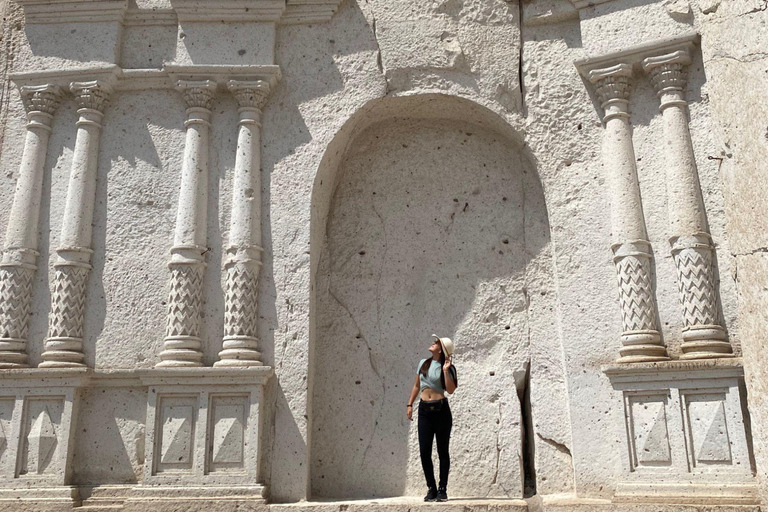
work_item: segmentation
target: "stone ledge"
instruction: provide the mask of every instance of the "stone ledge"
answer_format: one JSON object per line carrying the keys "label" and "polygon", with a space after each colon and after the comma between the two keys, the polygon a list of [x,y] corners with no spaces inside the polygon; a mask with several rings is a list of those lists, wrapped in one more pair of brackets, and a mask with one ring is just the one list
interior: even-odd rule
{"label": "stone ledge", "polygon": [[600,369],[615,383],[626,381],[637,382],[641,380],[646,382],[653,381],[659,381],[680,380],[694,376],[698,379],[716,379],[726,377],[743,377],[743,366],[741,358],[732,358],[727,358],[692,360],[678,360],[621,364],[612,364],[604,366]]}
{"label": "stone ledge", "polygon": [[263,384],[274,374],[271,366],[257,366],[256,367],[228,368],[214,367],[143,369],[107,369],[103,370],[86,368],[32,368],[0,370],[0,382],[4,382],[3,387],[10,387],[13,381],[13,387],[46,387],[66,385],[78,387],[82,386],[93,387],[141,387],[151,385],[182,385]]}
{"label": "stone ledge", "polygon": [[588,77],[591,70],[606,68],[621,63],[625,63],[634,67],[639,68],[643,59],[647,57],[668,53],[682,49],[687,49],[691,51],[699,43],[700,37],[698,33],[693,32],[678,37],[663,39],[627,48],[617,52],[587,58],[575,61],[574,65],[582,76]]}

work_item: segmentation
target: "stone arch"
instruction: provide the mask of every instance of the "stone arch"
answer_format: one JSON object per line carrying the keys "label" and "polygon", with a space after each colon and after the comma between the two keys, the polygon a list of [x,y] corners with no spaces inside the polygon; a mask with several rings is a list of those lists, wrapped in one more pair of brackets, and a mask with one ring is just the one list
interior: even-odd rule
{"label": "stone arch", "polygon": [[424,487],[414,426],[405,419],[405,401],[433,331],[456,338],[462,390],[454,396],[451,485],[454,494],[522,497],[524,447],[520,392],[529,360],[529,289],[552,281],[548,218],[541,182],[518,134],[497,114],[464,98],[434,94],[373,100],[346,122],[327,148],[313,187],[311,221],[311,272],[308,467],[311,498],[366,498],[421,493]]}

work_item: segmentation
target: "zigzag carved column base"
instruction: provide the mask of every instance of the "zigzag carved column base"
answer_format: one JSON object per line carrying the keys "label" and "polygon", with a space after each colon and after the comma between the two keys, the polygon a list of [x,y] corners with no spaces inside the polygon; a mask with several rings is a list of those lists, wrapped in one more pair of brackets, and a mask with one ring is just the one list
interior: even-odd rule
{"label": "zigzag carved column base", "polygon": [[223,367],[262,366],[261,354],[258,350],[258,279],[261,266],[260,258],[263,248],[256,246],[228,247],[228,260],[225,266],[227,273],[225,304],[225,317],[223,349],[219,354],[220,359],[213,366]]}
{"label": "zigzag carved column base", "polygon": [[672,245],[672,252],[677,269],[679,290],[684,322],[681,359],[691,359],[733,357],[733,352],[726,333],[719,321],[716,287],[714,280],[713,255],[714,249],[711,244],[711,237],[706,233],[698,233],[688,236],[673,237],[670,241]]}
{"label": "zigzag carved column base", "polygon": [[[31,300],[33,279],[36,266],[22,263],[16,264],[0,264],[0,369],[19,368],[28,367],[26,349],[29,318],[31,314]],[[34,253],[33,258],[37,256],[37,251],[28,251]]]}
{"label": "zigzag carved column base", "polygon": [[92,251],[85,248],[62,248],[57,251],[58,261],[54,264],[55,274],[52,289],[51,310],[49,316],[49,329],[40,367],[49,368],[84,367],[83,343],[86,289],[91,267],[89,263]]}
{"label": "zigzag carved column base", "polygon": [[163,350],[159,355],[161,360],[156,367],[202,367],[201,319],[203,286],[205,262],[201,261],[206,248],[198,246],[177,246],[172,249],[172,257],[169,267],[171,272],[166,335],[163,344]]}
{"label": "zigzag carved column base", "polygon": [[650,260],[652,256],[650,252],[650,242],[643,240],[634,240],[612,246],[618,279],[619,295],[622,314],[623,332],[621,336],[622,347],[619,351],[621,357],[616,361],[621,363],[663,361],[669,359],[658,330],[651,276]]}

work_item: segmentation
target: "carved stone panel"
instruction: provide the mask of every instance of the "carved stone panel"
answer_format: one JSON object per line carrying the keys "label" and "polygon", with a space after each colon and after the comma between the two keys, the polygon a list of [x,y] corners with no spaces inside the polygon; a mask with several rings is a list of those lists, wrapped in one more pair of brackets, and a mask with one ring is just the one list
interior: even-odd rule
{"label": "carved stone panel", "polygon": [[685,408],[684,419],[686,426],[686,433],[689,446],[689,456],[693,467],[705,465],[731,465],[733,461],[725,405],[726,394],[727,390],[717,391],[704,393],[684,393],[683,402]]}
{"label": "carved stone panel", "polygon": [[157,429],[158,436],[155,454],[156,472],[171,471],[191,471],[193,467],[193,450],[197,403],[196,397],[161,397],[159,408],[159,425]]}
{"label": "carved stone panel", "polygon": [[211,397],[210,410],[211,419],[209,423],[210,434],[208,438],[208,468],[209,472],[220,471],[244,470],[245,439],[245,433],[247,426],[248,405],[248,396],[239,396],[229,397],[216,396]]}
{"label": "carved stone panel", "polygon": [[626,439],[625,474],[617,483],[613,501],[641,501],[656,502],[660,496],[699,500],[708,504],[734,502],[753,503],[757,494],[753,465],[752,445],[743,390],[743,374],[740,359],[725,359],[708,361],[676,361],[609,366],[605,369],[614,387],[623,397],[625,420],[621,426],[617,425],[617,435]]}
{"label": "carved stone panel", "polygon": [[667,422],[667,405],[668,397],[666,393],[645,393],[641,394],[629,394],[626,398],[626,412],[629,429],[632,465],[633,470],[639,467],[668,466],[672,463],[671,456],[670,443]]}
{"label": "carved stone panel", "polygon": [[64,405],[64,398],[36,398],[27,400],[24,417],[24,447],[22,453],[22,460],[19,475],[42,475],[55,473],[59,468],[61,460],[55,455],[61,441],[61,422]]}

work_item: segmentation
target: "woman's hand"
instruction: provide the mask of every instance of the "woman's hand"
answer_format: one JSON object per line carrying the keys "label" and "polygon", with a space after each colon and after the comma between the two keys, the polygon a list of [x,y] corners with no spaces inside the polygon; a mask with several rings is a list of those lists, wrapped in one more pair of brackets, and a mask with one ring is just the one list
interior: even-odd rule
{"label": "woman's hand", "polygon": [[446,357],[445,362],[443,366],[443,370],[444,372],[448,372],[449,371],[452,364],[451,361],[451,357]]}
{"label": "woman's hand", "polygon": [[414,421],[413,420],[412,414],[413,408],[412,406],[408,406],[407,409],[407,416],[410,421]]}

